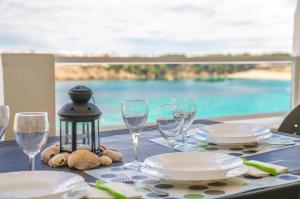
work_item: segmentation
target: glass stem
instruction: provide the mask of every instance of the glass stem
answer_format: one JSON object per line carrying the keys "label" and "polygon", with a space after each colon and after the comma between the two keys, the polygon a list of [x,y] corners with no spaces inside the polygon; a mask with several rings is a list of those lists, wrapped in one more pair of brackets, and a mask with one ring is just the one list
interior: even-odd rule
{"label": "glass stem", "polygon": [[174,140],[170,140],[168,141],[169,147],[169,151],[170,153],[173,152],[173,146]]}
{"label": "glass stem", "polygon": [[29,155],[29,170],[34,171],[35,169],[35,155]]}
{"label": "glass stem", "polygon": [[185,128],[181,129],[183,130],[183,146],[185,149],[186,145],[186,141],[187,133],[187,129]]}
{"label": "glass stem", "polygon": [[135,160],[137,163],[138,159],[138,143],[139,133],[133,132],[135,133],[130,134],[132,135],[133,145]]}

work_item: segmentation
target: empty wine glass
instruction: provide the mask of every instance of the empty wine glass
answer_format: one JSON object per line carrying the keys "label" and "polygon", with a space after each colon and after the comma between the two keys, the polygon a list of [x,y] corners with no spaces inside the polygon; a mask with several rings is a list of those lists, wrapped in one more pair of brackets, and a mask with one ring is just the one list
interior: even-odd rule
{"label": "empty wine glass", "polygon": [[181,151],[187,151],[194,150],[195,146],[191,145],[190,145],[186,143],[187,131],[191,124],[193,123],[196,112],[196,105],[193,99],[185,98],[173,98],[172,103],[173,104],[176,106],[181,108],[180,111],[175,113],[175,117],[182,117],[184,118],[184,122],[183,127],[181,131],[182,137],[182,144],[177,145],[175,148]]}
{"label": "empty wine glass", "polygon": [[2,137],[4,134],[9,122],[10,113],[9,112],[9,106],[3,105],[1,106],[0,107],[0,139],[1,141]]}
{"label": "empty wine glass", "polygon": [[21,112],[15,114],[14,129],[15,134],[18,145],[22,148],[24,153],[28,155],[29,159],[29,170],[35,170],[34,157],[40,152],[42,148],[45,144],[47,140],[48,130],[49,130],[48,113],[44,112]]}
{"label": "empty wine glass", "polygon": [[184,123],[184,118],[182,117],[178,117],[180,116],[175,113],[182,112],[181,108],[176,106],[172,104],[164,104],[166,105],[161,105],[157,107],[157,114],[156,118],[157,124],[158,129],[162,136],[167,140],[169,147],[169,152],[173,152],[173,144],[176,138],[180,132],[182,128]]}
{"label": "empty wine glass", "polygon": [[138,140],[139,136],[142,131],[145,124],[147,120],[148,114],[148,104],[147,100],[124,100],[126,101],[122,101],[122,103],[121,107],[123,119],[126,125],[129,130],[132,137],[134,151],[135,159],[133,162],[125,164],[124,166],[125,168],[134,169],[138,169],[142,166],[140,162],[138,162]]}

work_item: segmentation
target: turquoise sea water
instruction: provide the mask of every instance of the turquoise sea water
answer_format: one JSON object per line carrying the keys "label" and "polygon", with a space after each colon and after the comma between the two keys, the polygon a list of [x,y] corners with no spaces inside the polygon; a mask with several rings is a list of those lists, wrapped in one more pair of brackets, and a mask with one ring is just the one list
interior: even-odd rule
{"label": "turquoise sea water", "polygon": [[197,117],[201,118],[258,113],[281,111],[287,111],[290,105],[290,81],[286,80],[253,80],[231,79],[223,81],[213,82],[186,80],[171,81],[159,80],[151,80],[141,81],[137,80],[111,81],[57,81],[56,86],[56,98],[57,110],[65,103],[69,101],[68,90],[74,86],[79,85],[85,85],[89,87],[93,90],[95,99],[97,104],[103,112],[102,121],[102,125],[110,125],[123,124],[120,108],[120,101],[126,99],[139,99],[143,98],[148,99],[150,112],[148,121],[155,121],[156,106],[160,104],[169,103],[173,97],[192,97],[196,100],[197,106]]}

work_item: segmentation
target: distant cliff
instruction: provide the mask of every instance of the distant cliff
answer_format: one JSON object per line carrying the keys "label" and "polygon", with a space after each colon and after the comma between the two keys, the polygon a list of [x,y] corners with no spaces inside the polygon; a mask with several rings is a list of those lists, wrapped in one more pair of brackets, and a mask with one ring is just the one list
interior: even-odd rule
{"label": "distant cliff", "polygon": [[[187,79],[212,80],[217,80],[225,78],[246,78],[289,79],[291,72],[291,67],[286,64],[281,65],[261,64],[253,65],[255,64],[113,64],[98,64],[80,65],[56,65],[56,79],[59,80],[134,80],[138,79],[142,80],[147,79],[164,79],[168,80]],[[229,55],[209,55],[201,57],[202,60],[219,60],[220,63],[223,60],[232,60],[233,57],[236,60],[247,60],[250,58],[254,60],[260,60],[261,58],[271,60],[275,60],[279,58],[290,58],[290,54],[280,53],[276,53],[257,55],[251,55],[246,53],[237,55],[227,54]],[[186,58],[192,60],[200,57],[190,57],[188,58],[184,55],[165,55],[160,57],[152,58],[168,62],[171,60],[178,60]],[[148,58],[136,57],[133,59],[142,61]],[[111,58],[107,56],[106,59]]]}
{"label": "distant cliff", "polygon": [[251,78],[282,79],[288,79],[290,75],[290,66],[286,65],[277,66],[265,65],[200,65],[196,64],[190,65],[184,65],[180,64],[172,65],[159,64],[151,65],[98,65],[60,65],[56,66],[56,79],[59,80],[129,80],[160,79],[172,80],[183,79],[215,80],[226,78]]}

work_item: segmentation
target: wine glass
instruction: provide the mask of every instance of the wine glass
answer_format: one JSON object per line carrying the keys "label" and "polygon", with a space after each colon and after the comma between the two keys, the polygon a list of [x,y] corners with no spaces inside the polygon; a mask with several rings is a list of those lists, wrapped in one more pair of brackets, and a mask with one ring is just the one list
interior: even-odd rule
{"label": "wine glass", "polygon": [[48,130],[49,130],[48,113],[44,112],[23,112],[15,114],[14,126],[14,130],[16,138],[18,145],[22,148],[24,153],[28,155],[29,159],[29,169],[33,171],[35,168],[34,159],[36,155],[40,152],[42,148],[45,144],[47,140]]}
{"label": "wine glass", "polygon": [[157,108],[157,113],[156,120],[158,129],[162,136],[167,140],[169,147],[169,152],[173,152],[173,144],[176,138],[180,132],[183,126],[184,122],[184,118],[182,117],[177,117],[180,116],[175,114],[182,111],[182,109],[172,104],[165,104],[163,105],[159,105]]}
{"label": "wine glass", "polygon": [[177,149],[181,151],[187,151],[194,150],[194,146],[186,143],[187,131],[191,124],[193,123],[196,112],[196,105],[193,99],[187,98],[173,98],[172,103],[173,104],[176,106],[181,108],[181,110],[180,111],[175,113],[175,117],[182,117],[184,118],[184,122],[183,127],[181,131],[182,137],[183,139],[181,144],[175,147]]}
{"label": "wine glass", "polygon": [[148,104],[147,100],[123,100],[122,103],[121,107],[123,119],[126,125],[129,130],[132,137],[134,151],[135,159],[133,162],[125,164],[124,167],[130,169],[140,169],[141,165],[141,164],[138,160],[138,140],[139,136],[142,131],[145,124],[147,120],[148,114]]}
{"label": "wine glass", "polygon": [[1,141],[2,137],[4,134],[9,122],[10,113],[9,112],[9,106],[5,105],[1,105],[3,106],[0,106],[0,139]]}

